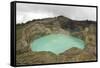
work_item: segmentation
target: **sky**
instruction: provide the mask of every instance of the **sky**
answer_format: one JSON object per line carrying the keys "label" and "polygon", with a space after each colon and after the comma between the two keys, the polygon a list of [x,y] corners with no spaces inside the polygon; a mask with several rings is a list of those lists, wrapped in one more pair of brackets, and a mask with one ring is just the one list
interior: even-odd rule
{"label": "sky", "polygon": [[56,17],[62,15],[74,20],[87,20],[88,19],[89,20],[96,21],[96,8],[94,7],[86,7],[72,6],[68,6],[54,5],[50,5],[40,4],[36,4],[22,3],[17,3],[16,6],[16,17],[17,15],[16,19],[17,23],[22,23],[23,22],[24,23],[31,20],[35,19],[39,19],[51,17]]}

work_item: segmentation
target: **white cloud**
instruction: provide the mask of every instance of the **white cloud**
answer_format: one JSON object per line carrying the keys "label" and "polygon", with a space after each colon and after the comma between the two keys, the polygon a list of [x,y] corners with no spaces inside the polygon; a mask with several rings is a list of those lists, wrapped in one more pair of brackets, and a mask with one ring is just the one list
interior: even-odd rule
{"label": "white cloud", "polygon": [[92,7],[83,7],[69,6],[64,6],[54,5],[50,5],[36,4],[21,3],[17,3],[17,23],[25,22],[33,19],[39,19],[43,18],[52,17],[56,16],[63,15],[72,19],[77,20],[84,20],[89,19],[87,20],[92,20],[96,21],[96,8]]}

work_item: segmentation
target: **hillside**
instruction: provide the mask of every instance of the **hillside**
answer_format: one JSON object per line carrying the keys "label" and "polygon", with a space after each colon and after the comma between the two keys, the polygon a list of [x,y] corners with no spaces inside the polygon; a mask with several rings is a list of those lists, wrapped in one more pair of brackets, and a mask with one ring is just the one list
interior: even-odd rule
{"label": "hillside", "polygon": [[[30,21],[27,22],[22,24],[16,24],[16,63],[21,65],[28,64],[37,64],[54,63],[68,62],[72,62],[89,61],[95,61],[96,59],[96,22],[94,21],[87,21],[89,20],[80,21],[72,20],[66,17],[62,16],[57,16],[59,17],[49,18],[41,19],[37,19]],[[65,52],[58,55],[53,54],[55,53],[49,52],[32,52],[30,46],[31,42],[34,41],[34,40],[44,36],[48,35],[51,34],[60,34],[71,35],[79,38],[83,40],[86,44],[85,48],[82,50],[81,50],[77,48],[72,48],[68,50],[65,51]]]}

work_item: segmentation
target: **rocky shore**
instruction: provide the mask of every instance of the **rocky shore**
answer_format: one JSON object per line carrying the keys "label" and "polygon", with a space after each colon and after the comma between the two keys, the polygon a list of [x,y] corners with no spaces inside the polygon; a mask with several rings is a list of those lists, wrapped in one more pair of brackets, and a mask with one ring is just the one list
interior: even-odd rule
{"label": "rocky shore", "polygon": [[[96,59],[97,52],[96,54],[96,22],[94,21],[87,21],[89,20],[80,21],[72,20],[66,17],[62,16],[58,16],[58,17],[51,18],[39,19],[34,20],[26,22],[27,23],[17,24],[16,25],[16,64],[19,65],[23,65],[40,64],[57,63],[73,62],[90,61],[96,61],[97,57]],[[71,35],[82,39],[86,44],[84,49],[83,50],[76,48],[72,48],[58,55],[55,54],[51,52],[47,52],[43,51],[39,52],[32,52],[30,47],[30,43],[36,39],[37,39],[46,35],[50,35],[48,34],[60,34]]]}

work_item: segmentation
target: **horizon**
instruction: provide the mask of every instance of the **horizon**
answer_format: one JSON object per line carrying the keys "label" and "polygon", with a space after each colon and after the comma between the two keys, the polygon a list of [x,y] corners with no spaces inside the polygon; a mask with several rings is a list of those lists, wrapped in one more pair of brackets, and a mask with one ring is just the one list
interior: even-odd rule
{"label": "horizon", "polygon": [[92,7],[80,7],[76,6],[78,7],[74,6],[67,6],[53,5],[38,4],[34,4],[22,3],[17,3],[16,6],[17,11],[15,12],[17,13],[16,16],[16,23],[25,23],[32,20],[41,19],[47,18],[56,17],[61,15],[69,18],[69,19],[81,21],[82,20],[87,20],[96,21],[96,8]]}
{"label": "horizon", "polygon": [[[33,21],[36,20],[37,22],[39,20],[47,19],[47,18],[55,18],[55,17],[47,17],[47,18],[41,18],[41,19],[32,19],[32,20],[29,20],[25,22],[16,23],[16,24],[24,24],[30,21]],[[85,20],[73,20],[73,21],[94,21],[94,20],[88,20],[88,19],[85,19]],[[70,18],[66,17],[65,15],[64,17],[68,18],[69,20]],[[59,17],[59,16],[56,16],[56,17]],[[61,17],[62,15],[60,15]],[[71,19],[72,20],[72,19]],[[96,21],[95,22],[96,22]]]}

